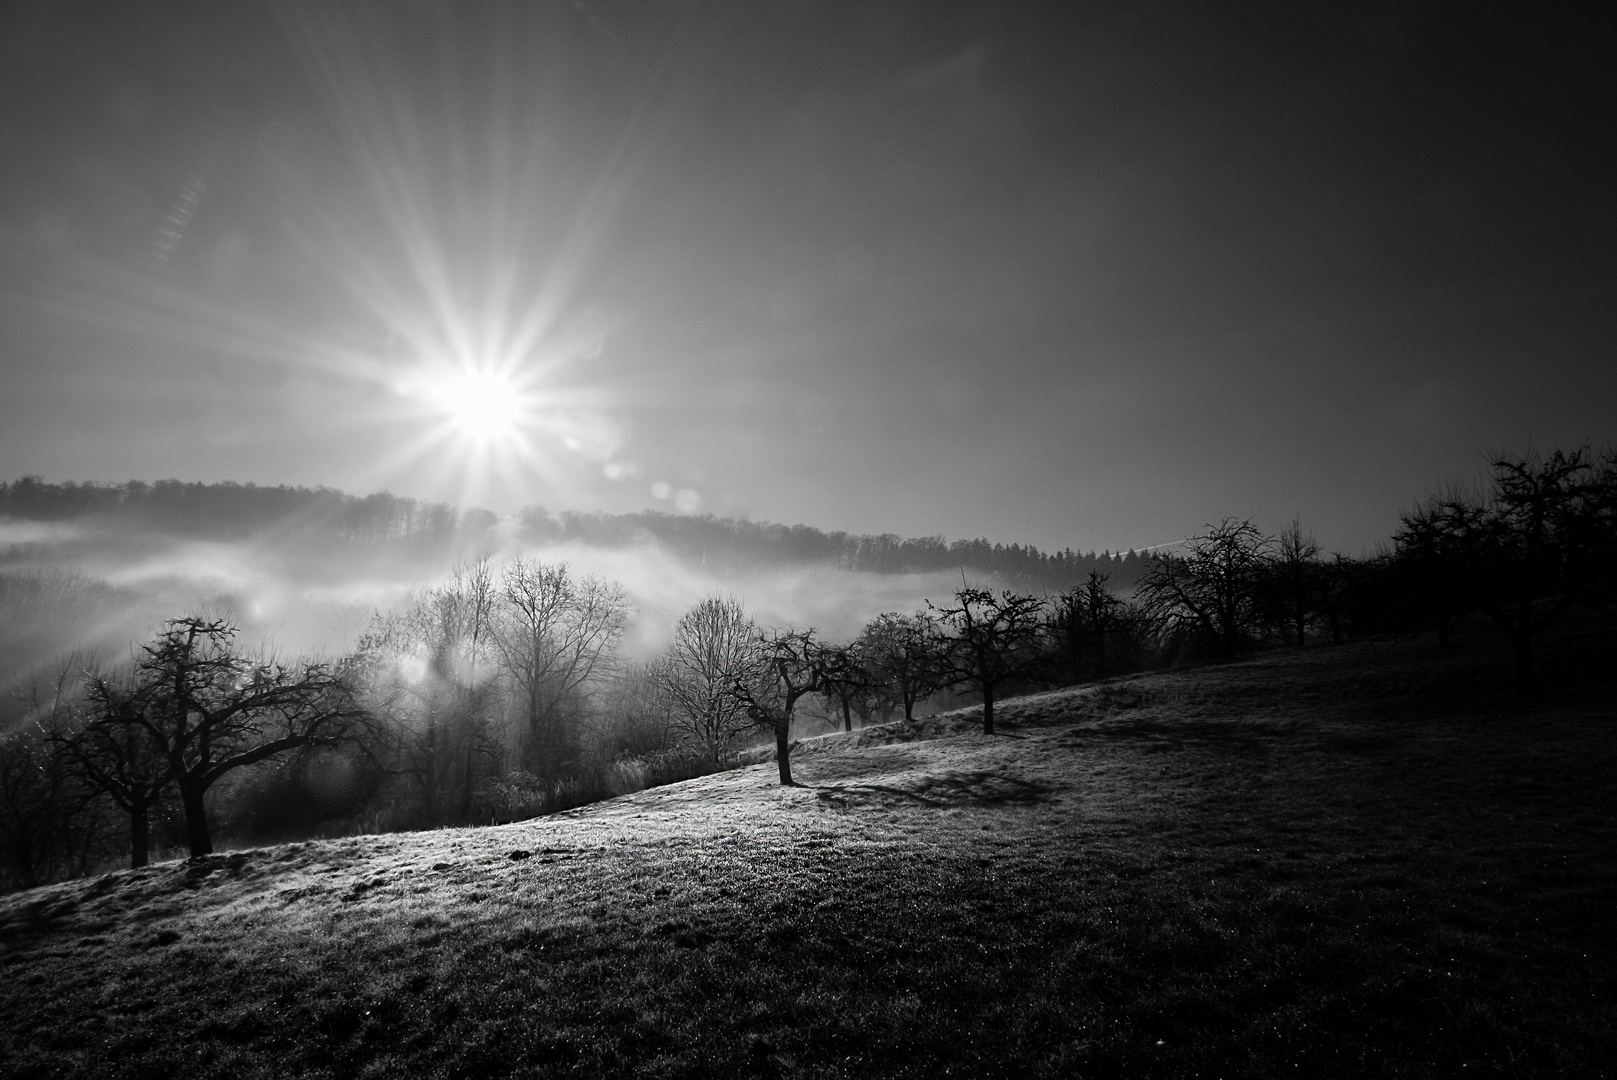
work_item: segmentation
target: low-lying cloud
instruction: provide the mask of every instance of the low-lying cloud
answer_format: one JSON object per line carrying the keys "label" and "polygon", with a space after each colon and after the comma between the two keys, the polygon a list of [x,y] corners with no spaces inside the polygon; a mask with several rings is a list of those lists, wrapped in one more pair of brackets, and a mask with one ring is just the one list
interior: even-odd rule
{"label": "low-lying cloud", "polygon": [[817,564],[732,569],[703,566],[647,538],[622,546],[599,546],[577,541],[542,544],[521,541],[511,529],[488,533],[481,548],[430,552],[390,549],[325,551],[261,540],[194,540],[85,522],[70,525],[0,520],[0,677],[9,698],[0,708],[0,722],[14,723],[26,710],[17,698],[60,670],[65,657],[77,652],[80,663],[120,664],[161,628],[163,620],[197,612],[227,618],[240,628],[244,646],[281,655],[338,655],[354,648],[374,614],[404,608],[420,591],[447,582],[457,561],[488,553],[497,567],[519,556],[560,563],[622,584],[632,607],[622,651],[627,660],[650,660],[665,647],[681,614],[709,593],[735,595],[762,626],[816,627],[828,640],[850,640],[866,622],[883,611],[909,611],[952,594],[961,581],[958,572],[876,574]]}

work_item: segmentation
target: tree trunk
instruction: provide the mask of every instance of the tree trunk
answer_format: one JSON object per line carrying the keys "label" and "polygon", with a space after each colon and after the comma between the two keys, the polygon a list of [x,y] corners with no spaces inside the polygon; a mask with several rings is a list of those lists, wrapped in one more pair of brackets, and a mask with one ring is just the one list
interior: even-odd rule
{"label": "tree trunk", "polygon": [[984,684],[982,688],[983,698],[983,706],[984,734],[989,735],[995,734],[994,721],[994,696],[992,684]]}
{"label": "tree trunk", "polygon": [[149,865],[149,816],[148,807],[142,803],[130,811],[131,825],[131,869],[139,869]]}
{"label": "tree trunk", "polygon": [[792,778],[789,761],[790,745],[789,741],[790,719],[776,724],[775,729],[777,760],[781,786],[796,786]]}
{"label": "tree trunk", "polygon": [[179,783],[182,804],[186,819],[186,829],[190,856],[194,858],[211,854],[213,850],[209,833],[204,800],[205,789],[192,778],[182,776]]}
{"label": "tree trunk", "polygon": [[853,729],[851,717],[851,699],[847,697],[843,697],[841,701],[845,724],[845,731],[851,733]]}

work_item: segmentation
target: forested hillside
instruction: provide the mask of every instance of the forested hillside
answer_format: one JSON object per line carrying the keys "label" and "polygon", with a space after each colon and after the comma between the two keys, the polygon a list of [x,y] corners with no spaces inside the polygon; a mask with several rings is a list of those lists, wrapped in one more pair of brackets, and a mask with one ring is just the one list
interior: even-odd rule
{"label": "forested hillside", "polygon": [[[96,521],[193,539],[238,540],[261,538],[437,550],[493,542],[489,534],[501,524],[495,514],[380,492],[361,497],[326,488],[195,482],[53,483],[26,477],[0,485],[0,519],[58,523]],[[1109,574],[1113,587],[1131,586],[1144,566],[1139,553],[1045,552],[1031,545],[997,543],[985,538],[952,541],[940,536],[919,538],[826,531],[813,527],[698,515],[674,515],[651,510],[621,514],[558,511],[530,505],[511,523],[522,541],[533,544],[580,543],[605,549],[653,542],[685,560],[716,570],[820,564],[850,571],[892,574],[961,569],[1003,576],[1025,585],[1064,589],[1084,580],[1092,569]]]}

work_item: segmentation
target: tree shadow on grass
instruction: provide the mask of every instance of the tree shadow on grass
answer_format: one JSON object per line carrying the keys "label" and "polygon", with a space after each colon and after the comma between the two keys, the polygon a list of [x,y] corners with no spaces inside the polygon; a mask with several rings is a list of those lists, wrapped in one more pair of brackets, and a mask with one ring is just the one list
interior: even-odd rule
{"label": "tree shadow on grass", "polygon": [[837,784],[811,785],[821,802],[840,807],[859,805],[921,805],[939,808],[969,805],[1029,805],[1049,801],[1054,791],[1048,785],[986,771],[951,771],[946,773],[923,775],[902,783],[886,784]]}

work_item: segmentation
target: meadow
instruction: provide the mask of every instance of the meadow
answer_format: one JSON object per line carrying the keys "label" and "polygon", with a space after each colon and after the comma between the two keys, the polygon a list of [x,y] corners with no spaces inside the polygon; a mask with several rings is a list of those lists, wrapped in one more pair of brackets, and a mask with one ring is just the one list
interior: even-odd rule
{"label": "meadow", "polygon": [[9,1077],[354,1076],[934,1077],[1617,1076],[1617,634],[1593,624],[1561,633],[1544,652],[1542,695],[1514,696],[1506,651],[1480,628],[1440,653],[1428,636],[1272,653],[1235,663],[1132,677],[1004,702],[996,737],[978,734],[975,709],[804,741],[792,756],[800,787],[780,788],[768,761],[515,825],[286,844],[72,881],[0,899],[0,1072]]}

